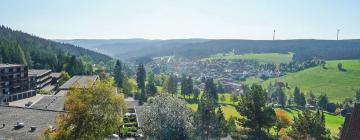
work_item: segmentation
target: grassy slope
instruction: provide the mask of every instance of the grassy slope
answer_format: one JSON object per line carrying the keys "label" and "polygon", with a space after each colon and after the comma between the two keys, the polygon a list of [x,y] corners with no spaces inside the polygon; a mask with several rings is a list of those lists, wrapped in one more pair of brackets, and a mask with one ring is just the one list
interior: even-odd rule
{"label": "grassy slope", "polygon": [[[290,73],[287,75],[277,78],[273,78],[266,81],[262,81],[256,78],[252,78],[248,79],[245,83],[249,84],[254,83],[262,84],[264,86],[268,86],[270,82],[274,83],[275,81],[279,81],[288,82],[289,86],[293,89],[295,86],[299,86],[303,91],[307,92],[311,90],[317,95],[319,95],[322,93],[326,93],[332,102],[340,102],[347,97],[353,97],[355,94],[355,90],[360,87],[360,60],[337,60],[335,61],[327,61],[326,69],[321,68],[320,66],[308,69],[298,72],[294,73]],[[342,63],[344,68],[348,71],[345,72],[339,71],[337,67],[337,63]]]}
{"label": "grassy slope", "polygon": [[232,53],[227,53],[229,54],[220,54],[214,55],[207,59],[221,59],[232,60],[247,59],[256,60],[260,62],[261,63],[277,63],[275,64],[282,63],[287,63],[291,61],[292,59],[293,53],[284,54],[276,53],[271,53],[253,54],[248,54],[236,55]]}

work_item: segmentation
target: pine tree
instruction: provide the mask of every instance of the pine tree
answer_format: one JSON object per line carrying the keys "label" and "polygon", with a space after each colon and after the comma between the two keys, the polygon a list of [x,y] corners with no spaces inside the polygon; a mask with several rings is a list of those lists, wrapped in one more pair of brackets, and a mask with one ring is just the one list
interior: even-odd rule
{"label": "pine tree", "polygon": [[301,90],[297,87],[295,87],[294,92],[294,101],[297,105],[301,106],[305,106],[306,102],[304,94],[299,91]]}
{"label": "pine tree", "polygon": [[177,93],[177,84],[178,86],[177,81],[177,77],[175,75],[171,74],[165,81],[164,85],[168,93],[172,94],[173,95]]}
{"label": "pine tree", "polygon": [[276,121],[276,116],[274,110],[270,107],[266,105],[266,101],[267,95],[266,91],[262,89],[263,88],[259,85],[253,84],[250,89],[250,90],[245,93],[245,94],[241,96],[239,106],[236,108],[240,115],[244,117],[245,119],[241,121],[242,127],[248,128],[248,130],[247,134],[249,138],[250,139],[254,139],[258,140],[267,139],[269,138],[269,135],[266,130],[267,130],[272,127],[273,127]]}
{"label": "pine tree", "polygon": [[187,79],[185,74],[182,74],[181,81],[180,80],[181,88],[181,93],[183,96],[185,100],[185,97],[188,93],[188,86]]}
{"label": "pine tree", "polygon": [[299,105],[303,107],[306,105],[306,101],[304,93],[301,93],[299,99]]}
{"label": "pine tree", "polygon": [[319,110],[315,113],[310,110],[307,109],[298,114],[298,116],[294,118],[294,122],[291,126],[290,132],[287,132],[289,136],[295,139],[308,139],[309,137],[321,140],[330,140],[330,132],[325,126],[325,121],[324,112],[320,113]]}
{"label": "pine tree", "polygon": [[326,94],[321,94],[319,97],[318,102],[318,106],[322,109],[326,109],[327,105],[329,102],[328,98]]}
{"label": "pine tree", "polygon": [[200,93],[200,89],[199,88],[195,88],[194,91],[194,96],[193,98],[196,102],[198,100]]}
{"label": "pine tree", "polygon": [[287,98],[286,95],[282,89],[278,89],[277,93],[278,95],[278,102],[281,106],[283,109],[285,107]]}
{"label": "pine tree", "polygon": [[149,81],[146,88],[146,94],[149,96],[153,96],[157,93],[157,89],[153,81]]}
{"label": "pine tree", "polygon": [[115,66],[114,72],[114,76],[117,87],[122,88],[124,79],[122,64],[119,59],[118,61],[117,59]]}
{"label": "pine tree", "polygon": [[227,125],[227,121],[225,119],[224,114],[222,108],[223,107],[219,107],[217,112],[216,113],[216,121],[217,125],[216,127],[217,131],[216,129],[216,134],[214,135],[217,135],[219,137],[226,137],[228,133]]}
{"label": "pine tree", "polygon": [[139,98],[140,103],[145,102],[147,97],[145,91],[145,85],[146,73],[145,68],[143,64],[140,64],[138,67],[138,69],[136,75],[137,76],[136,79],[138,88],[140,91],[140,100]]}
{"label": "pine tree", "polygon": [[212,79],[211,79],[206,80],[204,95],[201,98],[199,102],[198,107],[196,118],[199,134],[201,139],[203,139],[207,140],[213,138],[217,138],[216,131],[216,123],[212,123],[217,121],[216,120],[216,116],[215,109],[218,105],[217,104],[217,100],[215,100],[214,94],[216,94],[216,88],[214,84]]}
{"label": "pine tree", "polygon": [[190,95],[194,93],[194,89],[192,77],[190,75],[187,80],[187,83],[188,95],[190,99]]}

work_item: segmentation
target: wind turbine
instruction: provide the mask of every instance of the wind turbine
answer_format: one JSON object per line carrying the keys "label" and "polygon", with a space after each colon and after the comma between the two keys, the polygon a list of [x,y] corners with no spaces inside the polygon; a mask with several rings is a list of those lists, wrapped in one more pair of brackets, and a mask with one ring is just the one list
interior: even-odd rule
{"label": "wind turbine", "polygon": [[276,32],[274,28],[273,33],[273,40],[275,40],[275,32]]}

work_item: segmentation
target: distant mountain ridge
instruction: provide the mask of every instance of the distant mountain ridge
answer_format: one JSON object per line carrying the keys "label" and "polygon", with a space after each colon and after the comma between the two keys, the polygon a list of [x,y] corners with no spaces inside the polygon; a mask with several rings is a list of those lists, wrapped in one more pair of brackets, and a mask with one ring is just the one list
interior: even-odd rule
{"label": "distant mountain ridge", "polygon": [[174,47],[192,43],[198,43],[203,42],[208,40],[206,39],[182,39],[162,40],[158,40],[138,39],[133,39],[76,39],[68,40],[56,39],[55,41],[72,44],[84,47],[91,50],[96,51],[115,57],[123,59],[129,59],[139,57],[147,56],[151,54],[155,54],[165,48],[170,48]]}
{"label": "distant mountain ridge", "polygon": [[293,59],[299,61],[311,59],[316,57],[328,60],[343,59],[360,59],[360,39],[348,40],[318,40],[310,39],[288,40],[252,40],[230,39],[184,39],[162,40],[132,39],[112,39],[108,40],[98,39],[77,39],[75,40],[56,40],[58,41],[78,45],[96,51],[103,51],[112,56],[124,59],[127,59],[135,57],[141,57],[148,56],[153,57],[157,56],[176,55],[186,57],[206,57],[210,55],[232,51],[239,54],[250,53],[281,53],[294,52],[295,54]]}

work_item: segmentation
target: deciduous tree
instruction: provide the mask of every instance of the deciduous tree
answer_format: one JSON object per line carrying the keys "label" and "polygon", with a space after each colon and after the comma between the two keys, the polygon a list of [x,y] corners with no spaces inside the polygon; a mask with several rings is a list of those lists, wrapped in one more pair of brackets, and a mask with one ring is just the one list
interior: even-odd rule
{"label": "deciduous tree", "polygon": [[148,104],[144,108],[141,117],[142,123],[143,121],[143,126],[142,130],[144,131],[146,137],[152,140],[166,140],[170,139],[179,140],[183,140],[192,139],[193,133],[194,131],[192,113],[191,109],[186,106],[186,102],[175,97],[170,96],[165,94],[157,94],[154,98],[150,98]]}

